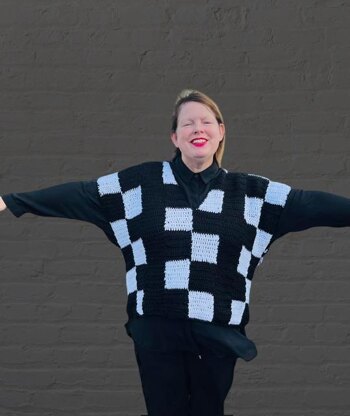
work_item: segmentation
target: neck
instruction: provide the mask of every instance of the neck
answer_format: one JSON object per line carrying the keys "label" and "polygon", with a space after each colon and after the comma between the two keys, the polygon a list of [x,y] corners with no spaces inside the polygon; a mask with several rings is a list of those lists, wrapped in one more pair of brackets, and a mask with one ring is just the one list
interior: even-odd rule
{"label": "neck", "polygon": [[209,159],[203,160],[197,160],[191,159],[189,160],[183,157],[181,153],[181,158],[183,162],[192,172],[197,173],[202,171],[206,169],[213,164],[213,156]]}

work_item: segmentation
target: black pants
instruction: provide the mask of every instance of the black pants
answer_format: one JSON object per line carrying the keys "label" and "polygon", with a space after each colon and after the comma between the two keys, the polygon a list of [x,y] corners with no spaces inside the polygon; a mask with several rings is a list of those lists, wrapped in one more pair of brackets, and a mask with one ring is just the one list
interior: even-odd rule
{"label": "black pants", "polygon": [[224,402],[232,385],[237,355],[218,356],[211,351],[200,348],[199,353],[182,350],[165,352],[146,349],[134,342],[135,353],[139,369],[148,416],[224,416]]}

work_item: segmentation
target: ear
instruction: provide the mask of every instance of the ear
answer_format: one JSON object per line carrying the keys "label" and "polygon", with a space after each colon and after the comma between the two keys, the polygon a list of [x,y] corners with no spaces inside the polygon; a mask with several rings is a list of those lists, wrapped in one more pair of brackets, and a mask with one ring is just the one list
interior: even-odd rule
{"label": "ear", "polygon": [[171,133],[171,139],[173,143],[176,147],[178,147],[177,144],[177,136],[176,131],[175,133]]}
{"label": "ear", "polygon": [[220,123],[219,126],[221,138],[220,141],[222,141],[225,134],[225,125],[222,123]]}

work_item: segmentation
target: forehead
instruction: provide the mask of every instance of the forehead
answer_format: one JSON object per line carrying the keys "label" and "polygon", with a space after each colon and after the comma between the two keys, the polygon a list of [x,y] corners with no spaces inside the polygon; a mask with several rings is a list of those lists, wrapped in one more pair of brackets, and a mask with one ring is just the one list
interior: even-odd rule
{"label": "forehead", "polygon": [[178,117],[180,119],[196,117],[215,117],[215,115],[211,109],[205,105],[201,103],[195,102],[189,101],[191,102],[186,102],[180,106]]}

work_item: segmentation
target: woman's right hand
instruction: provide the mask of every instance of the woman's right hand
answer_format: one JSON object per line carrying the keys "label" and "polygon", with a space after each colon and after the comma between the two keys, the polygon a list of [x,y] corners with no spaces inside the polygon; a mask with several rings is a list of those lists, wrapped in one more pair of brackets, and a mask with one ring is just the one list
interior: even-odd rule
{"label": "woman's right hand", "polygon": [[0,198],[0,211],[4,211],[7,207],[5,203],[1,197]]}

